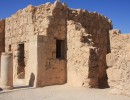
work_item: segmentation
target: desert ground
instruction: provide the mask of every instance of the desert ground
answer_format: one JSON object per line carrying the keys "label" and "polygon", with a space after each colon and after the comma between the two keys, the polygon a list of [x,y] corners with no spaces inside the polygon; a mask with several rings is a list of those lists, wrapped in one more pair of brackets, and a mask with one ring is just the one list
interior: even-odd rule
{"label": "desert ground", "polygon": [[1,91],[0,94],[0,100],[130,100],[130,97],[128,97],[120,95],[121,96],[117,95],[113,95],[109,93],[110,89],[109,88],[107,89],[92,89],[81,87],[77,87],[66,85],[56,85],[54,86],[48,86],[41,88],[32,88],[28,87],[24,88],[15,88],[14,90],[8,91]]}

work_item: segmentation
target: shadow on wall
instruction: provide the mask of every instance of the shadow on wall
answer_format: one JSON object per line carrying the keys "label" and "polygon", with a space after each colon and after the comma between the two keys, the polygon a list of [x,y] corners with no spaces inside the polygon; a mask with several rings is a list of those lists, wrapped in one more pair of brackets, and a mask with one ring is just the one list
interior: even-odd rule
{"label": "shadow on wall", "polygon": [[32,87],[34,86],[35,77],[34,73],[31,73],[30,79],[29,82],[29,86]]}
{"label": "shadow on wall", "polygon": [[108,81],[107,83],[108,77],[107,79],[106,69],[102,67],[100,67],[100,62],[99,64],[100,58],[99,48],[90,48],[89,64],[89,72],[88,77],[90,80],[89,84],[91,88],[101,88],[99,89],[109,88]]}
{"label": "shadow on wall", "polygon": [[3,91],[2,87],[1,89],[0,87],[0,91]]}

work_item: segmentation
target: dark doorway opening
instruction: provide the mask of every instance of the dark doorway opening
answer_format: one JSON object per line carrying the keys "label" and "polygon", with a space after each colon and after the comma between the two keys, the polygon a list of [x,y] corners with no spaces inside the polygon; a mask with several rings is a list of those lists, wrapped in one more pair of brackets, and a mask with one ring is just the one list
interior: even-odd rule
{"label": "dark doorway opening", "polygon": [[24,70],[25,66],[25,64],[24,57],[25,59],[24,52],[24,44],[18,44],[18,66],[17,71],[18,79],[24,79],[25,75],[25,70],[24,72],[25,68]]}
{"label": "dark doorway opening", "polygon": [[8,50],[10,53],[11,49],[11,45],[9,45],[9,48]]}
{"label": "dark doorway opening", "polygon": [[64,52],[65,54],[64,50],[65,52],[64,47],[64,40],[56,40],[56,58],[59,59],[63,59],[64,57]]}

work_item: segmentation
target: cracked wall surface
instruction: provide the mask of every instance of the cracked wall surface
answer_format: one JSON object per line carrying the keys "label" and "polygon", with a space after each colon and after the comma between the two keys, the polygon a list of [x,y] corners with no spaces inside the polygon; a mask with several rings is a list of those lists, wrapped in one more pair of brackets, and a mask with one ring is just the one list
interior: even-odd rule
{"label": "cracked wall surface", "polygon": [[109,66],[107,70],[108,78],[108,82],[110,86],[110,87],[112,90],[111,89],[111,93],[116,94],[121,94],[125,95],[130,96],[130,83],[129,85],[130,81],[130,35],[128,34],[120,34],[122,33],[118,30],[111,30],[110,33],[110,39],[111,53],[109,53],[106,57],[107,65]]}
{"label": "cracked wall surface", "polygon": [[[14,80],[25,75],[25,83],[36,86],[44,86],[49,85],[69,83],[73,85],[91,87],[98,87],[100,88],[107,87],[107,76],[106,71],[107,67],[106,62],[106,54],[110,52],[109,30],[112,29],[112,24],[110,20],[102,15],[95,12],[89,12],[86,10],[78,9],[74,9],[68,8],[66,4],[57,1],[53,4],[49,3],[43,4],[39,6],[34,6],[30,5],[22,10],[20,10],[15,14],[5,20],[6,25],[5,28],[5,51],[9,53],[9,51],[13,53],[13,66]],[[19,57],[19,53],[18,46],[20,44],[24,44],[24,59],[25,67],[23,71],[20,75],[17,75],[18,61]],[[62,58],[56,58],[56,41],[58,40],[64,41],[63,49],[63,53],[64,57]],[[79,83],[75,83],[78,79]]]}
{"label": "cracked wall surface", "polygon": [[67,31],[68,55],[67,54],[68,59],[67,66],[68,70],[68,74],[71,78],[69,79],[69,76],[68,77],[69,80],[72,81],[70,82],[71,84],[74,79],[73,85],[77,84],[75,82],[76,80],[80,80],[78,83],[79,86],[98,87],[102,88],[108,86],[107,81],[107,77],[106,70],[107,68],[105,58],[106,58],[106,54],[109,53],[109,30],[112,28],[111,23],[102,16],[94,13],[88,13],[87,11],[77,10],[71,10],[70,9],[71,13],[69,13],[69,20],[71,19],[72,21],[68,22]]}

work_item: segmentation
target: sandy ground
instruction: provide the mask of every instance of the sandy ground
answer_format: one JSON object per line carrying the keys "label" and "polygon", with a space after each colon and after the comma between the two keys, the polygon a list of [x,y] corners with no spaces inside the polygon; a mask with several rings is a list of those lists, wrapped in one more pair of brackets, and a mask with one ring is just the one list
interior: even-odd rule
{"label": "sandy ground", "polygon": [[130,100],[130,97],[123,96],[111,95],[109,92],[110,89],[91,89],[80,87],[74,87],[66,85],[57,85],[55,86],[49,86],[41,88],[28,88],[14,89],[13,91],[7,92],[0,92],[0,100]]}

